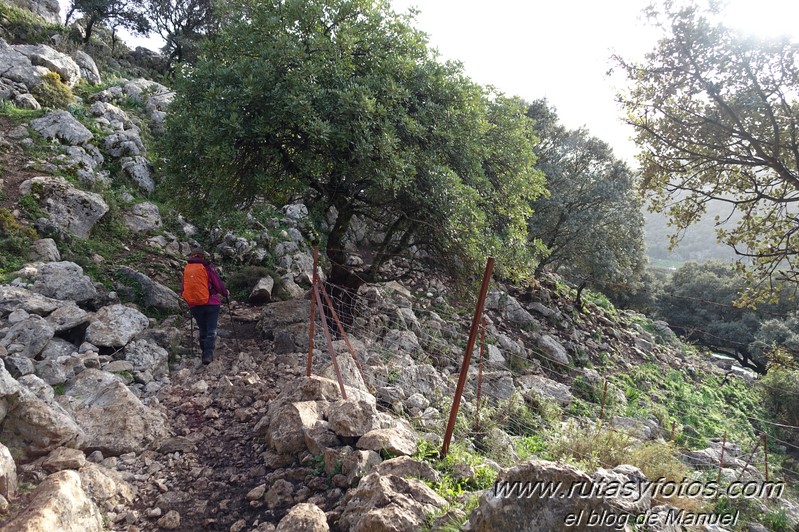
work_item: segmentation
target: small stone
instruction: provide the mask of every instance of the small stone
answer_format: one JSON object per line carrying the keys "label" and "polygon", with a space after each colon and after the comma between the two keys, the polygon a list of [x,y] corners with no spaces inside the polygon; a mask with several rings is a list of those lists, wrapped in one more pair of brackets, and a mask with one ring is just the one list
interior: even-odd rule
{"label": "small stone", "polygon": [[230,532],[239,532],[245,528],[246,526],[246,520],[242,519],[241,519],[237,521],[230,527]]}
{"label": "small stone", "polygon": [[0,514],[4,514],[8,513],[9,507],[10,506],[9,502],[4,496],[0,495]]}
{"label": "small stone", "polygon": [[172,530],[177,529],[180,525],[180,515],[176,510],[171,510],[157,521],[157,525],[161,528]]}
{"label": "small stone", "polygon": [[266,491],[266,484],[262,484],[252,489],[248,494],[247,492],[246,499],[249,501],[255,501],[261,499],[264,495]]}
{"label": "small stone", "polygon": [[152,518],[157,518],[162,516],[162,512],[161,508],[157,507],[147,510],[147,517]]}

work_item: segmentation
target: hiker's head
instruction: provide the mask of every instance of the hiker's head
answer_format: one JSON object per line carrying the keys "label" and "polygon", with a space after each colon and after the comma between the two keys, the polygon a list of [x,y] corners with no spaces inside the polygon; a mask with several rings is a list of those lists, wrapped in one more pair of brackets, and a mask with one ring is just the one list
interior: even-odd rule
{"label": "hiker's head", "polygon": [[207,256],[205,252],[202,248],[198,247],[194,247],[191,251],[189,255],[189,258],[207,258]]}

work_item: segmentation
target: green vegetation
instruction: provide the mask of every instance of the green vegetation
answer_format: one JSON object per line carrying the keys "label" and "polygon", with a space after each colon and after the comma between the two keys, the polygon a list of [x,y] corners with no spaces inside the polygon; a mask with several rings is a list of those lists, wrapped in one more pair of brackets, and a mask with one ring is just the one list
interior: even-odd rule
{"label": "green vegetation", "polygon": [[19,8],[7,2],[0,2],[0,35],[7,41],[21,41],[29,44],[50,43],[52,35],[62,35],[65,29],[59,24],[44,23],[42,19],[34,14],[29,10]]}
{"label": "green vegetation", "polygon": [[585,129],[567,130],[560,122],[554,109],[543,99],[529,105],[527,114],[535,120],[534,131],[542,141],[536,151],[539,157],[537,166],[547,177],[548,194],[533,201],[533,213],[528,220],[530,235],[534,235],[546,245],[548,252],[538,264],[538,272],[548,269],[558,272],[579,285],[584,283],[614,298],[624,293],[626,297],[642,288],[641,281],[646,262],[643,240],[643,221],[640,202],[634,187],[633,173],[627,165],[614,156],[610,146],[589,134]]}
{"label": "green vegetation", "polygon": [[74,101],[74,96],[71,90],[67,85],[63,83],[58,73],[52,71],[42,76],[42,81],[31,90],[31,94],[35,97],[42,107],[51,108],[65,108]]}
{"label": "green vegetation", "polygon": [[0,208],[0,275],[18,270],[23,266],[26,253],[31,247],[32,242],[39,237],[33,228],[21,224],[8,209]]}
{"label": "green vegetation", "polygon": [[685,371],[673,369],[665,372],[661,366],[654,364],[643,364],[632,369],[629,374],[620,374],[612,378],[624,392],[627,402],[624,414],[635,417],[656,416],[663,427],[669,427],[672,421],[676,421],[679,431],[676,436],[676,442],[692,448],[698,448],[708,443],[708,439],[721,437],[726,431],[729,441],[750,442],[756,438],[757,432],[749,418],[763,418],[765,413],[757,392],[749,385],[737,378],[726,380],[723,376],[701,373],[694,369],[690,378]]}
{"label": "green vegetation", "polygon": [[365,281],[381,279],[381,269],[390,256],[406,252],[412,244],[424,248],[454,275],[466,276],[481,269],[487,254],[495,255],[505,274],[521,274],[537,248],[527,243],[526,218],[530,201],[543,193],[543,175],[533,168],[535,137],[523,103],[486,89],[466,79],[459,64],[439,62],[422,33],[412,27],[410,17],[393,13],[386,2],[367,3],[350,0],[275,0],[246,6],[246,15],[223,27],[197,63],[177,76],[167,133],[159,151],[165,156],[166,185],[184,212],[227,212],[266,199],[279,204],[301,195],[314,210],[335,207],[339,215],[327,236],[327,254],[333,265],[330,281],[348,286],[343,237],[355,216],[365,216],[386,239],[359,277]]}
{"label": "green vegetation", "polygon": [[667,213],[677,234],[702,218],[710,201],[726,205],[725,212],[716,218],[718,239],[752,258],[748,283],[752,291],[741,295],[744,301],[763,301],[786,280],[795,286],[799,273],[794,266],[798,250],[790,242],[795,229],[794,213],[787,206],[793,203],[798,188],[799,162],[795,155],[799,146],[795,134],[799,122],[794,103],[799,64],[796,60],[799,44],[785,36],[767,40],[740,35],[737,30],[711,22],[711,15],[696,4],[662,3],[649,9],[649,17],[664,35],[642,63],[615,57],[619,68],[628,75],[629,87],[618,96],[629,122],[636,130],[635,140],[640,149],[641,183],[655,209]]}

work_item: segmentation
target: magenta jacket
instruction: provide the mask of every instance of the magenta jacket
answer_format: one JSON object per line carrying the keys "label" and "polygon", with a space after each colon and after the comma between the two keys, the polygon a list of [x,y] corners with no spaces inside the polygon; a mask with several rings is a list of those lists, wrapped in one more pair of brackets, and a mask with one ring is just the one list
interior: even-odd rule
{"label": "magenta jacket", "polygon": [[[187,263],[202,263],[205,267],[208,274],[209,281],[210,297],[207,305],[221,305],[220,293],[223,297],[228,297],[228,291],[218,273],[210,262],[206,259],[198,257],[193,257],[188,259]],[[181,294],[183,291],[183,280],[181,280]],[[197,305],[188,305],[192,307]]]}

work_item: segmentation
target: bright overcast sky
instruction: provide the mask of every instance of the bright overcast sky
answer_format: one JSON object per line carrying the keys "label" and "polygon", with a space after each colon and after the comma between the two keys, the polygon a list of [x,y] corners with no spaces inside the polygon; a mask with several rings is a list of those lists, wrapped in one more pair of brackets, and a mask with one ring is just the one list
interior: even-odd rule
{"label": "bright overcast sky", "polygon": [[[621,78],[610,79],[606,74],[611,66],[610,55],[615,52],[626,58],[641,59],[654,45],[657,35],[638,17],[648,0],[390,0],[396,12],[406,12],[411,5],[419,9],[416,26],[429,35],[430,43],[440,51],[442,58],[462,61],[466,74],[479,83],[492,86],[510,95],[518,95],[529,101],[544,97],[555,107],[562,122],[569,128],[587,127],[591,134],[609,143],[619,157],[633,164],[634,146],[630,140],[631,130],[620,121],[621,113],[614,99]],[[799,37],[799,0],[728,0],[725,24],[761,36],[773,36],[786,33]],[[158,48],[158,42],[152,40],[142,45]],[[63,7],[69,0],[60,0]]]}
{"label": "bright overcast sky", "polygon": [[[616,85],[624,81],[617,76],[614,81],[607,77],[612,52],[627,58],[640,59],[653,48],[657,36],[640,17],[641,11],[648,2],[641,0],[552,0],[548,1],[490,0],[391,0],[394,10],[405,12],[411,6],[418,7],[417,27],[428,34],[432,45],[437,48],[445,59],[457,59],[463,63],[467,75],[481,84],[489,84],[508,94],[521,96],[527,101],[545,97],[555,107],[562,122],[569,128],[587,127],[591,134],[609,143],[618,156],[631,163],[636,149],[629,139],[632,130],[619,120],[622,115],[615,101]],[[725,24],[762,36],[789,33],[799,36],[799,3],[795,0],[730,0]]]}

